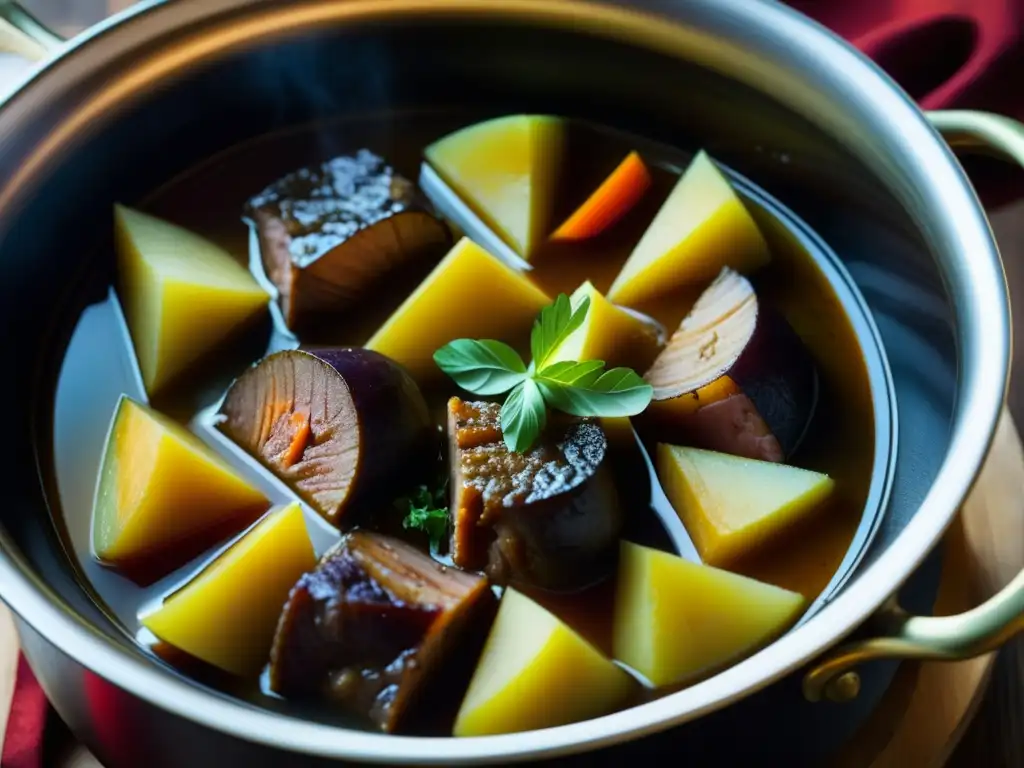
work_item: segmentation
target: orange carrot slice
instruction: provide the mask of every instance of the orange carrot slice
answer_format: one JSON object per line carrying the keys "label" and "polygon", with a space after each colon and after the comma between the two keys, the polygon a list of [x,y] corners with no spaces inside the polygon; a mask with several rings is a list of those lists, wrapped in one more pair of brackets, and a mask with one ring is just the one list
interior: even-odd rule
{"label": "orange carrot slice", "polygon": [[284,467],[290,467],[300,460],[311,436],[311,429],[308,415],[300,412],[292,412],[289,427],[293,430],[290,441],[280,460]]}
{"label": "orange carrot slice", "polygon": [[552,240],[581,240],[596,236],[616,222],[638,202],[652,183],[650,172],[637,152],[633,150],[591,195],[552,235]]}

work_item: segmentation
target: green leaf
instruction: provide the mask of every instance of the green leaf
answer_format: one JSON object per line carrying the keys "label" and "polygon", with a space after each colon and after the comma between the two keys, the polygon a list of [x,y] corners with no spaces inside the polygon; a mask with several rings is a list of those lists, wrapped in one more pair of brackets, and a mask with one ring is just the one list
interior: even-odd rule
{"label": "green leaf", "polygon": [[581,361],[583,362],[567,361],[558,362],[540,371],[539,377],[552,379],[564,384],[577,384],[581,381],[588,382],[597,380],[603,370],[605,363],[599,360]]}
{"label": "green leaf", "polygon": [[504,440],[509,450],[522,453],[529,449],[543,430],[546,423],[546,408],[544,400],[536,382],[531,379],[525,379],[510,392],[501,410],[500,418]]}
{"label": "green leaf", "polygon": [[403,523],[403,528],[423,531],[429,536],[431,551],[437,552],[447,533],[448,525],[448,509],[443,506],[444,500],[444,489],[432,492],[425,486],[419,486],[411,497],[399,500],[399,506],[404,506],[407,510]]}
{"label": "green leaf", "polygon": [[532,369],[536,371],[543,369],[549,356],[553,354],[565,339],[583,323],[590,306],[590,296],[585,297],[580,306],[573,310],[568,296],[562,292],[551,305],[549,305],[542,310],[531,331],[531,343]]}
{"label": "green leaf", "polygon": [[526,378],[526,367],[518,353],[505,343],[494,340],[457,339],[437,350],[433,356],[436,364],[462,388],[479,395],[496,395],[510,390]]}
{"label": "green leaf", "polygon": [[438,552],[447,532],[448,524],[448,510],[436,508],[415,508],[410,510],[403,523],[404,528],[412,528],[424,531],[428,535],[432,552]]}
{"label": "green leaf", "polygon": [[[511,451],[523,453],[531,448],[545,427],[548,406],[580,417],[607,417],[632,416],[644,410],[650,402],[653,388],[628,367],[604,371],[605,363],[597,360],[556,362],[548,366],[548,361],[570,334],[580,328],[590,308],[589,295],[574,310],[570,298],[563,293],[541,311],[531,331],[532,361],[528,367],[508,344],[493,340],[458,339],[437,350],[433,357],[438,366],[462,388],[479,395],[508,394],[501,409],[501,425],[505,443]],[[447,514],[442,504],[425,497],[411,503],[405,526],[425,528],[442,525],[447,526]]]}
{"label": "green leaf", "polygon": [[633,416],[643,411],[650,403],[653,391],[652,387],[630,368],[616,368],[602,373],[600,369],[603,365],[595,366],[596,361],[585,361],[580,363],[556,364],[545,369],[536,378],[536,383],[548,405],[566,413],[582,417],[610,417]]}

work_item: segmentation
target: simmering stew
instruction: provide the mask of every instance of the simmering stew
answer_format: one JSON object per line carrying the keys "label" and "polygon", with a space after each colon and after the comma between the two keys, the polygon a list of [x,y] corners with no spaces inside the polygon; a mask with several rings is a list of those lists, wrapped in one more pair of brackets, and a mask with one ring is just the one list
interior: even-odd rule
{"label": "simmering stew", "polygon": [[863,514],[873,459],[872,409],[865,366],[852,328],[827,280],[775,212],[739,194],[729,173],[704,151],[691,155],[557,115],[510,115],[471,123],[451,114],[424,113],[314,126],[237,146],[133,204],[113,207],[117,276],[107,301],[85,309],[67,353],[58,390],[56,432],[71,409],[95,414],[96,429],[55,441],[66,535],[85,584],[116,621],[162,662],[211,685],[274,708],[389,732],[467,736],[524,731],[598,716],[698,682],[764,647],[790,628],[833,575]]}

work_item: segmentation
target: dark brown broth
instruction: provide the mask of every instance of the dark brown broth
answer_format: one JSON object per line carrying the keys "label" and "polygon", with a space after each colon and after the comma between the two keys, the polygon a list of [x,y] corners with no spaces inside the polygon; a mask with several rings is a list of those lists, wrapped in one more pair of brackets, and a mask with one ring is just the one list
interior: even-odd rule
{"label": "dark brown broth", "polygon": [[[871,477],[874,440],[868,376],[851,326],[827,281],[781,219],[768,210],[755,211],[773,250],[773,264],[756,279],[760,295],[783,311],[819,361],[823,390],[814,423],[793,463],[831,474],[838,486],[831,508],[756,560],[736,569],[814,598],[834,574],[860,522]],[[145,590],[94,563],[89,544],[92,499],[104,441],[116,400],[122,392],[142,400],[143,394],[133,371],[130,343],[113,299],[86,309],[67,353],[58,388],[55,418],[55,461],[67,536],[87,588],[127,632],[150,644],[137,619],[140,609],[157,602],[196,573],[215,553],[209,554]],[[423,145],[473,120],[474,116],[445,113],[422,113],[298,128],[233,148],[166,184],[139,206],[210,238],[244,261],[248,258],[249,232],[240,215],[247,200],[279,177],[302,166],[365,146],[387,158],[403,174],[416,181]],[[574,124],[564,165],[556,220],[570,213],[631,148],[643,149],[646,159],[659,161],[654,186],[641,204],[608,233],[583,245],[549,245],[534,258],[536,281],[551,294],[571,291],[586,278],[603,292],[665,197],[687,155],[655,149],[647,143]],[[213,433],[196,414],[216,403],[234,376],[268,351],[293,346],[296,342],[266,322],[223,351],[155,406],[185,423],[191,422],[208,441]],[[615,467],[627,516],[626,538],[670,550],[670,540],[650,506],[652,476],[635,448],[616,452]],[[608,581],[581,594],[562,596],[529,593],[608,653],[613,588]],[[432,266],[422,265],[398,275],[387,295],[378,295],[312,342],[362,344]],[[256,681],[236,682],[175,650],[156,646],[155,654],[205,683],[277,708],[285,704],[260,694]],[[292,500],[282,486],[238,450],[227,450],[227,457],[278,505]],[[641,308],[673,330],[696,296],[682,292]],[[334,541],[337,533],[307,509],[307,518],[318,554]],[[452,390],[427,393],[438,413]],[[403,532],[394,516],[380,524],[394,534]],[[225,440],[214,442],[224,452]]]}

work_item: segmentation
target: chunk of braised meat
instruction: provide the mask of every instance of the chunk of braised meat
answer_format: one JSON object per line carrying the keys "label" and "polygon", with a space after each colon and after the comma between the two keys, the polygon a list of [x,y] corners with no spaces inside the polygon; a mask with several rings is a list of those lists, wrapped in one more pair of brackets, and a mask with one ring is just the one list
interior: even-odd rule
{"label": "chunk of braised meat", "polygon": [[395,495],[395,477],[410,477],[418,467],[435,460],[439,439],[420,391],[406,371],[388,357],[361,348],[331,348],[312,351],[288,350],[269,355],[238,378],[231,386],[220,409],[219,429],[261,462],[333,524],[338,525],[351,508],[369,509]]}
{"label": "chunk of braised meat", "polygon": [[615,485],[607,465],[608,441],[597,421],[554,415],[545,433],[527,453],[511,452],[502,439],[499,404],[449,399],[447,425],[451,478],[451,552],[454,563],[464,568],[484,569],[493,581],[502,584],[516,583],[554,590],[570,590],[591,584],[605,575],[613,562],[622,521]]}
{"label": "chunk of braised meat", "polygon": [[249,201],[245,210],[256,226],[264,271],[279,291],[279,300],[286,324],[294,329],[345,311],[372,289],[387,273],[421,257],[440,256],[451,244],[451,230],[430,211],[428,202],[412,182],[398,174],[383,158],[364,148],[353,154],[336,157],[320,164],[300,169],[275,182]]}
{"label": "chunk of braised meat", "polygon": [[291,592],[281,616],[271,654],[270,688],[286,698],[333,702],[346,711],[369,718],[386,733],[404,727],[432,682],[443,688],[448,681],[438,678],[456,655],[477,652],[473,623],[486,624],[495,603],[486,577],[445,566],[397,538],[358,529],[348,534],[336,548],[326,554],[317,568],[300,579]]}

